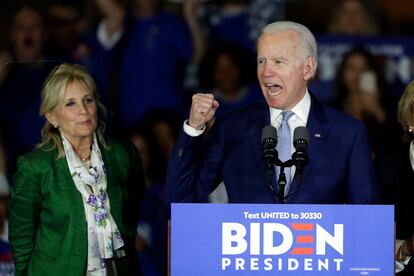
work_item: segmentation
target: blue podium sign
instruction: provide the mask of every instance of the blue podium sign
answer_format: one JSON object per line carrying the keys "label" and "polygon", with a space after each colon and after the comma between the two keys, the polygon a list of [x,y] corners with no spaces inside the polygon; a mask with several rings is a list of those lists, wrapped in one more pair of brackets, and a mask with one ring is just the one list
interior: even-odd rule
{"label": "blue podium sign", "polygon": [[282,205],[260,204],[172,204],[171,231],[171,276],[256,275],[381,275],[388,276],[394,274],[394,206],[376,205]]}

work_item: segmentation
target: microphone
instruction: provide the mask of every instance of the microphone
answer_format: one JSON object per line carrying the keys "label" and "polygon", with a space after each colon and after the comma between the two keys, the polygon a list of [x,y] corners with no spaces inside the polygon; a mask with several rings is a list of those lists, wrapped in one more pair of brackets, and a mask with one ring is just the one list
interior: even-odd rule
{"label": "microphone", "polygon": [[278,154],[276,149],[277,141],[277,131],[275,127],[269,125],[264,127],[262,131],[262,146],[263,150],[262,154],[262,158],[265,162],[266,172],[267,183],[272,192],[276,194],[280,199],[283,203],[283,194],[281,195],[274,187],[273,181],[275,178],[275,170],[274,165],[280,162],[278,158]]}
{"label": "microphone", "polygon": [[272,166],[276,163],[277,157],[276,144],[277,146],[277,132],[276,128],[270,125],[267,126],[262,129],[262,147],[263,149],[262,158],[265,162],[266,169],[271,169],[273,172],[274,166]]}
{"label": "microphone", "polygon": [[295,151],[292,156],[293,163],[295,164],[296,168],[299,173],[303,171],[304,166],[307,164],[308,160],[307,150],[309,142],[309,133],[306,127],[300,126],[294,130],[293,140],[293,144],[295,149]]}

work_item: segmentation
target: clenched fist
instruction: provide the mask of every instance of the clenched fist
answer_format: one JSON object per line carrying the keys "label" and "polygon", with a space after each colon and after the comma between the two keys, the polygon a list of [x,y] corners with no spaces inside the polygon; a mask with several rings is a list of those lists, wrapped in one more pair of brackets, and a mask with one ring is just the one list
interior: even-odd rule
{"label": "clenched fist", "polygon": [[199,93],[192,96],[192,102],[188,124],[192,127],[196,129],[200,129],[204,127],[204,125],[211,121],[214,117],[216,111],[219,105],[219,104],[214,98],[213,94],[205,94]]}

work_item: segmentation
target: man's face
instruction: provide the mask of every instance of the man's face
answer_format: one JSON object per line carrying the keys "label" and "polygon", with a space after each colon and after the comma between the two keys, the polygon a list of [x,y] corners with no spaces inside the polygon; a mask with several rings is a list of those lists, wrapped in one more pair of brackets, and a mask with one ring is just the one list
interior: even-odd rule
{"label": "man's face", "polygon": [[293,31],[287,31],[274,34],[264,34],[260,37],[258,42],[257,69],[257,73],[262,92],[269,106],[275,108],[285,110],[293,108],[303,97],[305,93],[307,81],[312,77],[313,65],[312,58],[305,58],[304,54],[300,52],[299,41],[299,36],[297,32]]}
{"label": "man's face", "polygon": [[14,42],[16,50],[16,54],[21,61],[27,61],[39,59],[41,57],[43,45],[45,34],[41,18],[39,14],[35,11],[28,8],[25,8],[18,13],[15,18],[14,22],[12,38]]}
{"label": "man's face", "polygon": [[66,51],[71,50],[76,46],[81,30],[80,26],[81,20],[79,16],[78,11],[71,7],[63,5],[57,4],[52,5],[49,9],[50,24],[49,25],[50,34],[49,35],[54,47],[58,47],[58,50],[62,51]]}

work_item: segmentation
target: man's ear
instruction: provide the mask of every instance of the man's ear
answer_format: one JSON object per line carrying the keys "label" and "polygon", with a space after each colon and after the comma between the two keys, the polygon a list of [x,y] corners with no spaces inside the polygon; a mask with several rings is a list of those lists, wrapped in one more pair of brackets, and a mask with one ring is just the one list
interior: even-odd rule
{"label": "man's ear", "polygon": [[307,81],[313,78],[316,68],[316,62],[315,58],[311,57],[307,57],[304,66],[304,80]]}

